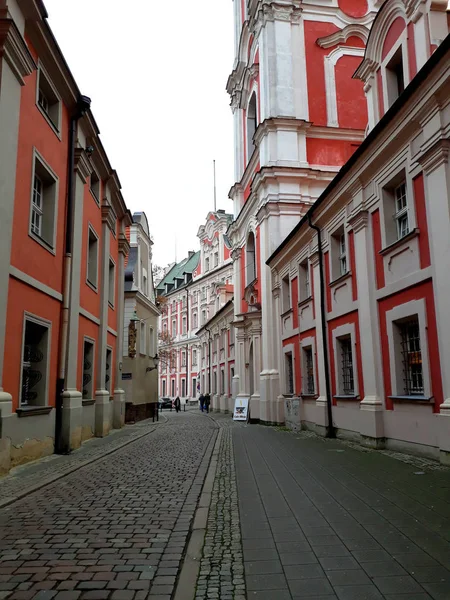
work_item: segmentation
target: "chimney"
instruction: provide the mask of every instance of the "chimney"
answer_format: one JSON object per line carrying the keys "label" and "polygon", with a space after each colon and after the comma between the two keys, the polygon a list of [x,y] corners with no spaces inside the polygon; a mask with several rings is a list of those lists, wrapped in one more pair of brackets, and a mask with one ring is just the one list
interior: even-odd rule
{"label": "chimney", "polygon": [[192,258],[192,257],[195,253],[196,252],[191,250],[189,251],[188,252],[188,259]]}

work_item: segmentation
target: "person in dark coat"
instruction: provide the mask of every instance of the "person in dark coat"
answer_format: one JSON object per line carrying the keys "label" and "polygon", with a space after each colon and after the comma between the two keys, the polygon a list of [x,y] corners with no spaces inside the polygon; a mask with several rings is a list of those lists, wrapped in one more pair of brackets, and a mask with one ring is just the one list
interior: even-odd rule
{"label": "person in dark coat", "polygon": [[175,409],[176,411],[177,412],[181,411],[181,402],[179,397],[177,396],[174,402]]}
{"label": "person in dark coat", "polygon": [[210,401],[210,396],[208,392],[205,397],[204,403],[206,412],[209,413]]}
{"label": "person in dark coat", "polygon": [[201,394],[199,398],[200,409],[203,413],[204,407],[205,398],[203,394]]}

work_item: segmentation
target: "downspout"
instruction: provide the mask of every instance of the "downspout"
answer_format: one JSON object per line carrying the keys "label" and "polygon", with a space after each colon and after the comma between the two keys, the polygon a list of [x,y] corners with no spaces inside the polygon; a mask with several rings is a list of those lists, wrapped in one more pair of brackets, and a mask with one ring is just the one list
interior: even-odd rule
{"label": "downspout", "polygon": [[208,344],[209,369],[208,374],[209,385],[208,392],[211,396],[212,389],[211,391],[211,373],[212,369],[211,352],[211,331],[206,327],[203,328],[208,332],[209,339]]}
{"label": "downspout", "polygon": [[330,381],[330,373],[328,347],[325,295],[325,282],[323,260],[323,252],[322,247],[321,232],[320,228],[312,223],[310,211],[308,214],[308,225],[317,232],[318,240],[319,267],[320,279],[320,306],[322,325],[322,339],[324,355],[325,380],[326,386],[327,413],[328,419],[328,426],[326,432],[326,437],[331,438],[335,438],[335,429],[333,423],[331,386]]}
{"label": "downspout", "polygon": [[62,448],[61,439],[62,415],[62,394],[64,390],[68,335],[68,326],[70,302],[71,280],[73,245],[74,192],[75,184],[74,172],[76,135],[78,121],[90,107],[91,101],[87,96],[80,96],[77,102],[76,111],[70,120],[69,135],[68,175],[67,196],[66,227],[65,235],[64,274],[61,326],[59,353],[59,369],[57,382],[56,399],[55,432],[55,453],[65,453],[70,450]]}

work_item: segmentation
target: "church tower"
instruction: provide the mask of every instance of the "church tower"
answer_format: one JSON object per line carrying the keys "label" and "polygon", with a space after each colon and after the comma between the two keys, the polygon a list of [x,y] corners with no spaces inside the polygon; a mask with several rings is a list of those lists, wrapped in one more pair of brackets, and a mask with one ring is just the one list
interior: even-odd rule
{"label": "church tower", "polygon": [[227,85],[234,117],[235,183],[229,192],[234,204],[234,220],[229,230],[234,268],[234,300],[236,343],[236,362],[233,395],[250,398],[250,417],[265,422],[282,422],[284,418],[279,376],[280,370],[276,341],[280,339],[271,285],[271,276],[266,261],[293,228],[364,139],[368,121],[367,104],[362,82],[352,76],[363,59],[366,40],[380,0],[234,0],[235,60]]}

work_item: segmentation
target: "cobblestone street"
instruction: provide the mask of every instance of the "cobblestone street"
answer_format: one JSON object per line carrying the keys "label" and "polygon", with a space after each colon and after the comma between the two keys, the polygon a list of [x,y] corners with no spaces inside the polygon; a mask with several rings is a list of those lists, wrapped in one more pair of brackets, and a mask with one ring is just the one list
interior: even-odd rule
{"label": "cobblestone street", "polygon": [[[450,600],[450,470],[431,461],[388,451],[371,451],[350,443],[318,438],[307,432],[293,433],[277,428],[232,423],[230,415],[203,415],[194,409],[184,413],[165,412],[159,424],[144,422],[90,445],[67,457],[54,457],[23,468],[0,482],[0,501],[5,501],[0,518],[0,600],[174,600],[304,600]],[[199,551],[194,560],[185,560],[193,533],[201,533]],[[182,590],[181,581],[193,582]],[[46,484],[53,475],[61,479]]]}

